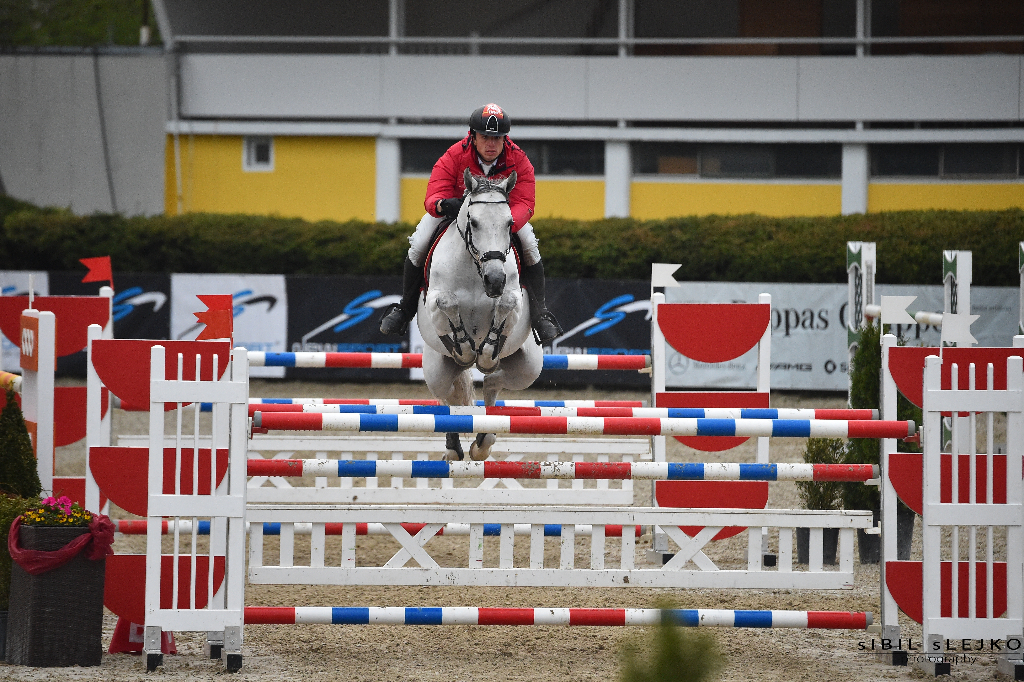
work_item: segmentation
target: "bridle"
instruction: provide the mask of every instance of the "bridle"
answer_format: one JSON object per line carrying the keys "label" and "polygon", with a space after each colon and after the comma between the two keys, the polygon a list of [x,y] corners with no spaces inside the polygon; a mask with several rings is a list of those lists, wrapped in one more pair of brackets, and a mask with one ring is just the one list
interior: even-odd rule
{"label": "bridle", "polygon": [[[465,248],[474,262],[479,276],[483,277],[482,267],[488,260],[498,260],[504,263],[506,258],[512,247],[511,234],[511,224],[509,227],[510,237],[508,246],[504,252],[498,251],[488,251],[482,254],[474,243],[473,238],[472,227],[468,219],[468,206],[467,209],[467,220],[464,230],[456,219],[455,226],[463,240]],[[508,204],[508,197],[498,201],[478,200],[474,201],[471,193],[467,206],[478,204]],[[495,188],[488,188],[486,192],[501,192]]]}

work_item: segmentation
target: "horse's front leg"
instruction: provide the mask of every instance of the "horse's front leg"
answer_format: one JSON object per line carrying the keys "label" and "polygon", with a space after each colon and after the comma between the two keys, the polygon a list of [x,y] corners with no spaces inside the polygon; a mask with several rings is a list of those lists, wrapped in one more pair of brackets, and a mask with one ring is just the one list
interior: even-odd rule
{"label": "horse's front leg", "polygon": [[[483,381],[484,403],[488,408],[496,405],[498,394],[504,385],[503,368],[485,376]],[[496,436],[492,433],[478,433],[470,445],[470,458],[475,461],[486,460],[490,454],[491,449],[496,441]]]}
{"label": "horse's front leg", "polygon": [[522,308],[521,299],[521,294],[506,288],[501,297],[496,301],[489,330],[485,338],[481,343],[478,349],[477,366],[483,374],[489,374],[497,369],[500,363],[500,359],[509,331],[515,326]]}
{"label": "horse's front leg", "polygon": [[[507,339],[507,330],[511,330],[516,324],[521,308],[521,296],[507,288],[495,305],[491,325],[486,337],[480,345],[476,366],[486,375],[484,381],[484,397],[486,406],[491,407],[495,405],[498,393],[502,384],[500,365],[500,355]],[[470,458],[476,461],[486,460],[497,437],[492,433],[478,433],[470,447]]]}
{"label": "horse's front leg", "polygon": [[458,298],[451,291],[441,291],[433,295],[428,295],[427,307],[430,313],[430,321],[432,327],[454,361],[461,367],[467,367],[474,364],[477,354],[473,342],[469,337],[461,316]]}

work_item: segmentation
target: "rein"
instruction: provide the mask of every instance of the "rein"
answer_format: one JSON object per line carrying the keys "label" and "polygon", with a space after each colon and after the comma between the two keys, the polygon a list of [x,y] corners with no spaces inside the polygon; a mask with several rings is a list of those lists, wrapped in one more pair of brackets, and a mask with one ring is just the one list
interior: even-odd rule
{"label": "rein", "polygon": [[[489,251],[481,254],[479,250],[475,245],[473,241],[472,226],[467,222],[464,231],[456,219],[455,224],[457,229],[463,239],[465,247],[473,260],[479,276],[483,277],[482,267],[488,260],[499,260],[503,263],[512,247],[511,237],[508,246],[504,252],[498,251]],[[495,201],[474,200],[470,194],[468,206],[476,204],[508,204],[507,196],[504,200]],[[511,226],[509,229],[511,236]],[[492,189],[487,191],[496,191]]]}

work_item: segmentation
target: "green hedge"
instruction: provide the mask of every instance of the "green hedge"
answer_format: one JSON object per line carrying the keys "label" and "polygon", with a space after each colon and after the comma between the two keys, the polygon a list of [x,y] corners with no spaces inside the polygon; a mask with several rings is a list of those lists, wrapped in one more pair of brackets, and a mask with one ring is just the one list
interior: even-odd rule
{"label": "green hedge", "polygon": [[[626,219],[587,221],[540,219],[533,221],[549,277],[647,280],[651,262],[682,263],[676,279],[702,281],[845,282],[845,241],[873,241],[878,243],[878,281],[884,283],[935,284],[941,281],[941,250],[962,249],[974,251],[975,285],[1017,286],[1017,243],[1024,239],[1024,210],[994,212],[921,211],[818,218],[775,218],[756,215],[695,217],[645,221]],[[79,270],[78,258],[110,254],[115,270],[143,272],[185,272],[400,275],[411,224],[311,221],[273,216],[202,214],[129,218],[105,213],[78,217],[65,210],[41,209],[0,196],[0,259],[21,269]]]}

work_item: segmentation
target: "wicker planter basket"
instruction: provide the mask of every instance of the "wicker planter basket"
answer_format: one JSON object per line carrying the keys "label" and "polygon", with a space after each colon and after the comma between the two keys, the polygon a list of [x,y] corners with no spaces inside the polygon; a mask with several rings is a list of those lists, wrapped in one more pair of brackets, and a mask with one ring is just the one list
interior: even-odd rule
{"label": "wicker planter basket", "polygon": [[[100,666],[102,654],[101,642],[105,569],[105,560],[89,560],[80,554],[59,568],[39,575],[31,575],[15,563],[12,570],[10,605],[6,644],[6,661],[13,664],[39,667]],[[20,526],[20,546],[25,549],[56,551],[90,529],[83,527],[56,527]]]}

